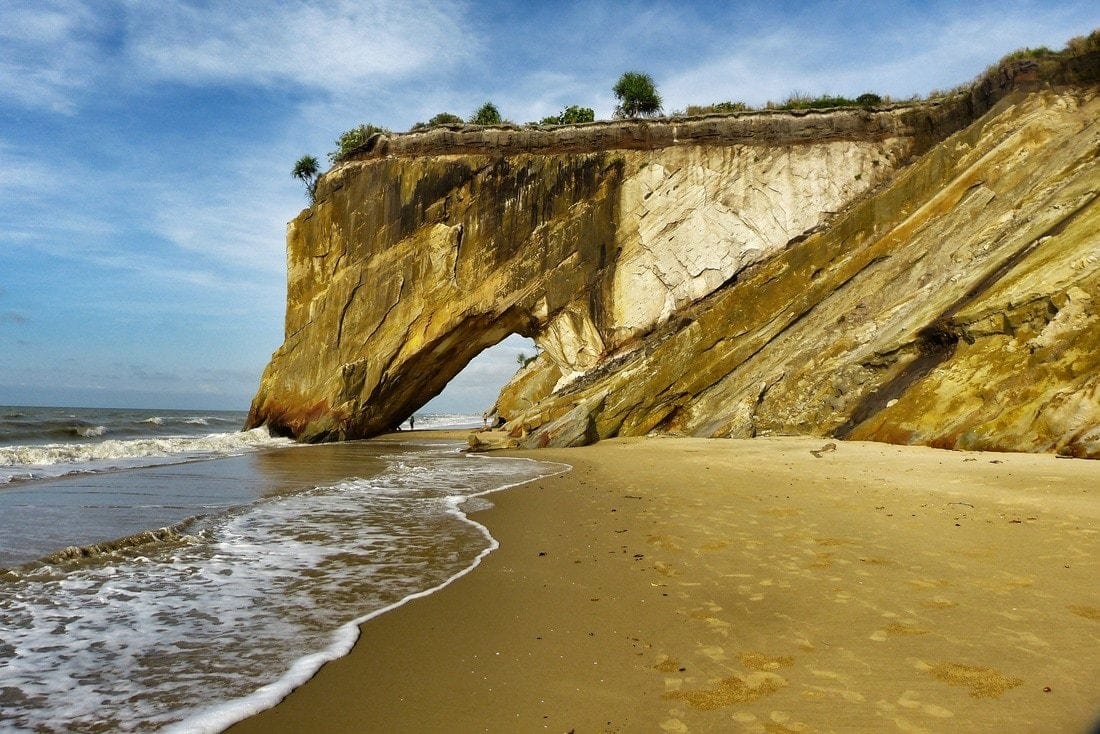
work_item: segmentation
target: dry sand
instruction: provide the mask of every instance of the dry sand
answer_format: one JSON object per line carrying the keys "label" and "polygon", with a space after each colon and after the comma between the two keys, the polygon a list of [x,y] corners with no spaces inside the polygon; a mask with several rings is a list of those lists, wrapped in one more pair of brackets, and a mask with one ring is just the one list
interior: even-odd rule
{"label": "dry sand", "polygon": [[237,732],[1085,732],[1100,720],[1100,463],[1015,454],[969,453],[801,438],[766,438],[753,440],[619,439],[580,449],[534,452],[531,456],[573,464],[574,471],[491,496],[495,508],[474,514],[502,544],[476,571],[436,594],[364,624],[360,641],[349,656],[330,665],[274,709],[238,725]]}

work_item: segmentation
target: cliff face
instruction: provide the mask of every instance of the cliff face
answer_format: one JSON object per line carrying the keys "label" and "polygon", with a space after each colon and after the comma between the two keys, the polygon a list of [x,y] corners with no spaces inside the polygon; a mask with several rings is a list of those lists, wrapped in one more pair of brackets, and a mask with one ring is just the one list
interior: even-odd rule
{"label": "cliff face", "polygon": [[559,131],[447,130],[378,140],[321,179],[316,204],[289,225],[286,340],[266,370],[248,420],[309,441],[368,436],[392,427],[433,396],[478,352],[514,332],[534,337],[544,354],[504,391],[497,407],[516,436],[534,446],[656,431],[712,437],[790,432],[964,447],[1100,454],[1100,233],[1098,103],[1095,87],[1020,90],[1021,78],[1005,78],[950,104],[871,112],[777,113],[662,123],[603,124]]}

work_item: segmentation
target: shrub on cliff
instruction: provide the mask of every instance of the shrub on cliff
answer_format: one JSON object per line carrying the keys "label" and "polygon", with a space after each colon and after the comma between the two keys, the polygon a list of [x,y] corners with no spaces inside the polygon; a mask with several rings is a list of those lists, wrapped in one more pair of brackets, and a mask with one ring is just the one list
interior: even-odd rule
{"label": "shrub on cliff", "polygon": [[706,105],[688,105],[686,109],[682,112],[673,113],[673,117],[682,115],[691,116],[695,116],[713,114],[725,114],[746,111],[750,109],[746,103],[738,101],[727,101]]}
{"label": "shrub on cliff", "polygon": [[564,110],[560,116],[562,124],[576,124],[593,122],[595,118],[594,111],[590,108],[571,105]]}
{"label": "shrub on cliff", "polygon": [[492,102],[487,102],[479,108],[469,120],[469,123],[477,125],[498,125],[502,123],[502,118],[498,109]]}
{"label": "shrub on cliff", "polygon": [[544,117],[539,124],[546,125],[564,125],[585,123],[594,121],[595,117],[594,111],[590,108],[582,107],[575,105],[571,105],[563,110],[559,115]]}
{"label": "shrub on cliff", "polygon": [[307,193],[312,204],[315,198],[317,180],[319,176],[319,163],[316,157],[309,155],[304,155],[296,163],[292,171],[292,175],[306,184]]}
{"label": "shrub on cliff", "polygon": [[455,124],[459,125],[464,124],[464,120],[460,116],[447,112],[442,112],[429,119],[426,123],[422,122],[415,123],[410,130],[413,131],[421,130],[443,125],[450,125]]}
{"label": "shrub on cliff", "polygon": [[777,105],[769,103],[768,107],[784,110],[823,109],[828,109],[842,107],[853,107],[858,106],[858,101],[841,96],[821,95],[816,97],[797,91],[789,96],[787,100]]}
{"label": "shrub on cliff", "polygon": [[824,95],[814,96],[801,92],[795,91],[783,103],[777,103],[769,101],[766,105],[766,109],[793,110],[845,108],[846,107],[861,107],[868,109],[884,104],[892,103],[891,98],[868,92],[860,95],[854,99],[842,96]]}
{"label": "shrub on cliff", "polygon": [[371,136],[377,133],[389,133],[388,129],[367,123],[358,126],[342,133],[336,141],[337,149],[328,153],[329,160],[334,163],[341,160],[358,147],[366,143]]}
{"label": "shrub on cliff", "polygon": [[623,74],[612,89],[619,103],[615,111],[615,117],[620,118],[650,117],[658,115],[662,108],[662,100],[656,89],[652,76],[644,73],[631,71]]}
{"label": "shrub on cliff", "polygon": [[1065,54],[1071,57],[1079,56],[1096,51],[1100,51],[1100,29],[1094,31],[1087,36],[1079,36],[1072,38],[1066,43]]}

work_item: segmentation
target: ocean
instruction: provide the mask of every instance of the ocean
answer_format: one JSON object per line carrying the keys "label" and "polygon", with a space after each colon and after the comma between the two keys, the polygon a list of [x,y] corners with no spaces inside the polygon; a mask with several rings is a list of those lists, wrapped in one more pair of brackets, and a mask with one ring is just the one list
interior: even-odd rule
{"label": "ocean", "polygon": [[358,623],[445,585],[472,569],[497,543],[466,511],[488,506],[485,494],[561,471],[561,465],[460,453],[463,444],[422,433],[420,429],[482,425],[480,416],[417,414],[417,430],[368,441],[308,446],[269,436],[265,429],[241,432],[245,413],[0,407],[0,732],[215,732],[278,701],[326,662],[346,654],[356,640]]}

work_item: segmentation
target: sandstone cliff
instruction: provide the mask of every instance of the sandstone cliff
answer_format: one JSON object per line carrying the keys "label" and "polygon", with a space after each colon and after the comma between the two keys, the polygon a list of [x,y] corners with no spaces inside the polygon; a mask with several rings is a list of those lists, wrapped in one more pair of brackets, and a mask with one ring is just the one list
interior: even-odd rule
{"label": "sandstone cliff", "polygon": [[417,135],[380,137],[321,178],[316,204],[289,224],[286,339],[263,376],[248,422],[309,441],[369,436],[392,427],[433,396],[476,354],[514,331],[535,338],[544,354],[505,390],[497,407],[516,436],[535,446],[657,431],[713,437],[791,432],[950,446],[1100,455],[1100,187],[1096,59],[1072,68],[1073,86],[1042,82],[1027,63],[1001,72],[945,102],[871,111],[772,113],[641,123],[601,123],[562,130],[444,129]]}

